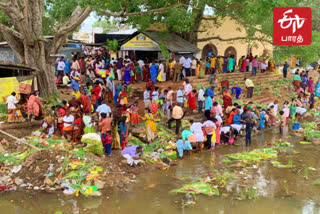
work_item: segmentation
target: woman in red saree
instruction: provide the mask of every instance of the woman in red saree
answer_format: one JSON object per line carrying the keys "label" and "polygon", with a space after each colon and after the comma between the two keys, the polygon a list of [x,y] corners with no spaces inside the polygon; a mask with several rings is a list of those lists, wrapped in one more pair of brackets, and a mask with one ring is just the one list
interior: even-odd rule
{"label": "woman in red saree", "polygon": [[90,102],[90,98],[87,96],[83,94],[83,91],[82,94],[79,99],[80,102],[82,106],[82,112],[86,112],[87,111],[91,112],[92,110],[91,104]]}
{"label": "woman in red saree", "polygon": [[31,118],[32,116],[36,118],[38,118],[42,115],[44,114],[43,108],[41,102],[37,96],[36,98],[36,93],[38,92],[34,92],[29,98],[27,103],[28,109],[28,117]]}
{"label": "woman in red saree", "polygon": [[76,114],[75,119],[73,123],[73,127],[72,140],[74,142],[79,142],[81,138],[79,139],[78,135],[79,136],[81,137],[82,131],[82,122],[81,118],[77,115]]}
{"label": "woman in red saree", "polygon": [[127,96],[128,98],[128,94],[125,87],[124,89],[123,87],[123,89],[119,95],[118,102],[119,103],[122,105],[121,112],[126,111],[127,107],[126,105],[128,104],[128,100]]}
{"label": "woman in red saree", "polygon": [[130,107],[130,124],[132,125],[136,125],[140,123],[140,121],[138,111],[138,101],[137,101],[132,105]]}
{"label": "woman in red saree", "polygon": [[225,109],[227,109],[227,107],[232,105],[232,99],[230,94],[226,89],[223,93],[223,104]]}
{"label": "woman in red saree", "polygon": [[150,78],[150,73],[149,66],[150,65],[146,64],[142,66],[142,69],[143,81],[147,82]]}
{"label": "woman in red saree", "polygon": [[188,99],[188,105],[190,110],[195,110],[196,108],[196,102],[197,92],[198,91],[194,90],[187,95]]}

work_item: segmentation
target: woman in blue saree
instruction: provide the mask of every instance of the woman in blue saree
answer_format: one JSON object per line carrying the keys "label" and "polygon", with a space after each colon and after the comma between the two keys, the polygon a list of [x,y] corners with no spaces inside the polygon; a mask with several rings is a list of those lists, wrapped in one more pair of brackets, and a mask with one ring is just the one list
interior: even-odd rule
{"label": "woman in blue saree", "polygon": [[316,86],[315,93],[316,91],[315,95],[317,96],[320,96],[320,82],[318,82]]}
{"label": "woman in blue saree", "polygon": [[120,91],[121,93],[122,87],[120,84],[117,84],[116,88],[115,86],[114,100],[115,104],[118,104],[118,99]]}
{"label": "woman in blue saree", "polygon": [[265,111],[261,111],[260,113],[260,117],[258,129],[261,130],[259,129],[264,129],[265,123]]}
{"label": "woman in blue saree", "polygon": [[123,76],[124,82],[127,86],[128,85],[130,84],[131,76],[131,67],[127,66],[126,65],[124,72],[124,78]]}
{"label": "woman in blue saree", "polygon": [[158,74],[157,67],[153,62],[151,66],[150,65],[151,80],[153,83],[157,82],[157,76]]}

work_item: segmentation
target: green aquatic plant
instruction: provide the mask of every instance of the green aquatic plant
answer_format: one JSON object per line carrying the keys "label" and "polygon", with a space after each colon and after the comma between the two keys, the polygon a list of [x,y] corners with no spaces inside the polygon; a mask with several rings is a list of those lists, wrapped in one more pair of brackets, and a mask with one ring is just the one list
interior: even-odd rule
{"label": "green aquatic plant", "polygon": [[234,176],[234,174],[230,172],[226,171],[225,171],[222,173],[221,173],[216,170],[216,174],[214,176],[212,180],[219,184],[220,186],[224,186],[231,181]]}
{"label": "green aquatic plant", "polygon": [[187,184],[178,189],[171,190],[170,193],[177,193],[175,194],[181,193],[200,194],[202,194],[210,196],[219,196],[220,194],[220,193],[217,187],[215,187],[205,182],[201,181],[200,182],[196,182],[189,184]]}
{"label": "green aquatic plant", "polygon": [[247,190],[248,194],[248,199],[251,200],[258,198],[258,188],[254,186],[249,186]]}

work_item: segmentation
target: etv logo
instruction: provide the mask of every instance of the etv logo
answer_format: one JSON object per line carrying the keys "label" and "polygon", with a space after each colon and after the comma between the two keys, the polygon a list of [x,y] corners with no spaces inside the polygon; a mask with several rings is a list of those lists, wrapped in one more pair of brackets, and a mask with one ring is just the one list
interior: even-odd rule
{"label": "etv logo", "polygon": [[273,41],[274,45],[310,45],[312,41],[312,12],[311,8],[307,7],[276,7],[273,11]]}

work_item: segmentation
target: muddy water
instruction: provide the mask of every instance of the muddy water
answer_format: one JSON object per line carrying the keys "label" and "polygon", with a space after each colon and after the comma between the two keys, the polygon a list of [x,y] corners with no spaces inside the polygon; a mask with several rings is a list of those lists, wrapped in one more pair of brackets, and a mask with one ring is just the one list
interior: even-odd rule
{"label": "muddy water", "polygon": [[[207,175],[215,169],[228,170],[232,172],[232,168],[225,168],[226,164],[221,163],[222,154],[245,151],[245,146],[221,146],[214,152],[204,152],[192,155],[179,162],[177,166],[165,171],[153,171],[138,176],[137,183],[124,192],[110,189],[100,198],[84,197],[74,198],[67,197],[61,194],[53,194],[36,192],[30,194],[16,192],[0,194],[0,207],[1,213],[15,214],[34,213],[52,213],[59,211],[66,213],[151,213],[161,214],[174,213],[192,214],[201,213],[214,213],[223,214],[234,213],[285,214],[304,213],[302,214],[320,213],[320,186],[313,185],[313,181],[320,178],[319,156],[320,152],[320,147],[299,144],[301,139],[290,136],[286,139],[295,146],[281,153],[276,160],[286,165],[290,159],[296,167],[289,169],[274,168],[269,160],[261,163],[253,170],[248,169],[248,175],[254,183],[258,190],[260,196],[254,200],[232,200],[232,196],[226,197],[218,197],[196,196],[196,205],[186,208],[181,208],[180,202],[184,195],[172,195],[167,192],[188,182]],[[261,148],[279,137],[278,129],[259,134],[253,137],[253,148]],[[312,167],[317,171],[309,171],[305,175],[305,168]]]}

